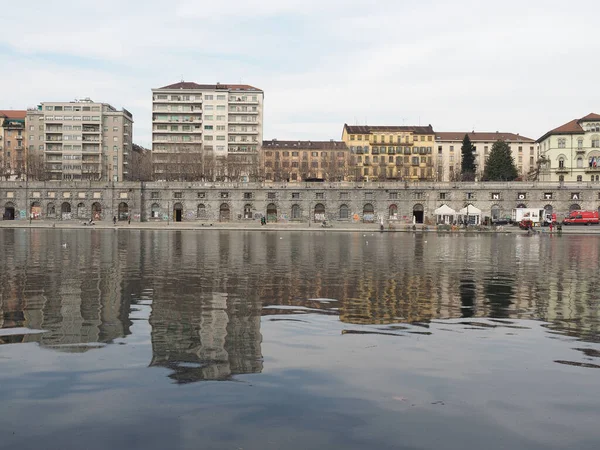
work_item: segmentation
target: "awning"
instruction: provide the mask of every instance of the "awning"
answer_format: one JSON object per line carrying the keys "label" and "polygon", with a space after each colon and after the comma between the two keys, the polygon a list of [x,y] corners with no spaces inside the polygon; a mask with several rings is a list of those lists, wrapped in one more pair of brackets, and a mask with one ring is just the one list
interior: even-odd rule
{"label": "awning", "polygon": [[475,216],[480,216],[482,211],[472,205],[468,205],[468,206],[460,210],[460,215],[464,215]]}
{"label": "awning", "polygon": [[456,215],[456,211],[451,208],[448,205],[444,204],[438,208],[434,211],[434,214],[438,216],[452,216]]}

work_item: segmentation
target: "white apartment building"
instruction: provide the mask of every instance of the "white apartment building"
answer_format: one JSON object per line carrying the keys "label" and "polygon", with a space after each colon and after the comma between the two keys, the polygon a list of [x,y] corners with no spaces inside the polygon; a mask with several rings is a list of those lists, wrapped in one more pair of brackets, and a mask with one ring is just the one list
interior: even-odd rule
{"label": "white apartment building", "polygon": [[531,170],[535,169],[537,159],[536,142],[532,139],[514,133],[498,132],[436,132],[436,150],[435,169],[437,173],[437,181],[456,181],[461,173],[461,160],[462,156],[461,149],[464,137],[467,133],[475,149],[475,160],[477,167],[476,174],[480,179],[484,171],[485,163],[494,143],[501,139],[509,145],[520,177],[526,179]]}
{"label": "white apartment building", "polygon": [[133,124],[132,114],[125,109],[120,111],[108,104],[93,102],[90,98],[71,102],[45,102],[27,111],[26,128],[29,157],[33,159],[37,155],[43,159],[45,180],[89,180],[122,181],[128,179],[131,156]]}
{"label": "white apartment building", "polygon": [[263,129],[263,91],[250,85],[216,84],[200,84],[182,81],[178,83],[152,90],[153,107],[152,126],[152,149],[155,180],[195,180],[236,179],[248,181],[258,175],[259,171],[258,157],[262,143]]}
{"label": "white apartment building", "polygon": [[589,182],[600,183],[600,115],[591,113],[580,119],[575,119],[544,134],[538,141],[541,156],[544,157],[545,162],[540,173],[540,180],[554,182]]}

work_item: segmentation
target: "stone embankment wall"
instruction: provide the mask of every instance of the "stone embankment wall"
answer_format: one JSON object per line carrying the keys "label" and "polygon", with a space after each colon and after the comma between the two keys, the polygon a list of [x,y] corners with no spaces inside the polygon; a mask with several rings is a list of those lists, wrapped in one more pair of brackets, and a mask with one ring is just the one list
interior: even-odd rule
{"label": "stone embankment wall", "polygon": [[551,209],[560,216],[575,208],[597,210],[600,206],[600,184],[484,183],[452,183],[418,184],[387,183],[126,183],[52,182],[0,182],[0,215],[5,219],[27,220],[31,215],[34,220],[109,220],[116,216],[119,220],[150,221],[244,221],[257,220],[264,216],[271,221],[358,221],[362,220],[412,222],[414,216],[423,217],[424,222],[435,223],[435,210],[444,204],[457,211],[470,204],[482,211],[481,217],[510,216],[512,209],[520,206]]}

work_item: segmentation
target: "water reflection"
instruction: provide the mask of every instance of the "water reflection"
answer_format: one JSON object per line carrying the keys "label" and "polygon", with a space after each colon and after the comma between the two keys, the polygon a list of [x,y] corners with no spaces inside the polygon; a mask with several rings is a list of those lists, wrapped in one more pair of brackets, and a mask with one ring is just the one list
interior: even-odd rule
{"label": "water reflection", "polygon": [[0,230],[0,247],[4,253],[0,265],[0,327],[6,329],[20,327],[46,331],[40,334],[3,334],[0,342],[37,342],[42,346],[64,351],[87,351],[95,344],[107,344],[131,334],[131,308],[151,289],[152,365],[168,367],[177,382],[227,378],[236,374],[262,371],[260,316],[317,312],[338,316],[343,323],[361,324],[427,323],[435,319],[469,318],[538,319],[548,322],[548,330],[590,341],[598,341],[598,302],[600,282],[597,272],[600,239],[583,236],[439,236],[435,234],[286,233],[121,231],[85,230]]}

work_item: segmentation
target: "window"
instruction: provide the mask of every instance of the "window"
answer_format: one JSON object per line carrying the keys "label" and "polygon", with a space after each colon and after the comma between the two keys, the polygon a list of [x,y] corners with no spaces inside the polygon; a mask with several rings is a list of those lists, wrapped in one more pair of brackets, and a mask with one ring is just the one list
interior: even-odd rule
{"label": "window", "polygon": [[578,168],[583,168],[583,159],[582,157],[578,157],[576,161],[577,167]]}
{"label": "window", "polygon": [[217,95],[217,100],[226,100],[226,95]]}
{"label": "window", "polygon": [[292,199],[300,199],[300,193],[298,192],[294,193],[292,193]]}
{"label": "window", "polygon": [[451,145],[450,148],[450,152],[454,152],[454,146]]}
{"label": "window", "polygon": [[442,200],[446,200],[447,198],[447,197],[446,193],[442,192],[440,193],[439,194],[439,199]]}
{"label": "window", "polygon": [[174,192],[174,198],[177,199],[181,199],[182,197],[182,192]]}
{"label": "window", "polygon": [[316,199],[324,199],[324,193],[322,192],[317,192],[316,195]]}
{"label": "window", "polygon": [[213,95],[205,95],[204,98],[206,100],[213,100]]}
{"label": "window", "polygon": [[274,192],[268,192],[267,194],[267,198],[270,199],[276,199],[276,193]]}
{"label": "window", "polygon": [[558,148],[566,148],[566,139],[564,138],[558,138]]}
{"label": "window", "polygon": [[213,126],[211,125],[205,125],[204,128],[206,130],[213,130]]}
{"label": "window", "polygon": [[471,192],[468,192],[467,195],[467,199],[475,199],[475,193]]}
{"label": "window", "polygon": [[151,199],[158,199],[159,197],[159,192],[154,191],[156,192],[151,192]]}
{"label": "window", "polygon": [[197,194],[197,198],[202,199],[204,199],[206,197],[206,193],[204,192],[198,192]]}
{"label": "window", "polygon": [[600,148],[600,138],[597,136],[593,136],[592,139],[591,144],[592,148]]}
{"label": "window", "polygon": [[579,175],[577,177],[577,182],[582,182],[582,177],[583,176]]}
{"label": "window", "polygon": [[518,147],[518,152],[522,153],[523,149],[523,147],[521,146]]}
{"label": "window", "polygon": [[564,159],[562,156],[560,159],[559,157],[558,163],[558,167],[561,169],[565,167],[564,164]]}
{"label": "window", "polygon": [[389,195],[389,199],[398,199],[398,192],[390,192]]}
{"label": "window", "polygon": [[220,198],[224,199],[229,198],[229,193],[227,192],[220,192]]}
{"label": "window", "polygon": [[442,146],[438,146],[438,153],[440,156],[443,152],[443,150]]}

